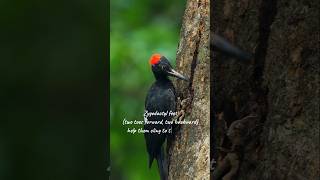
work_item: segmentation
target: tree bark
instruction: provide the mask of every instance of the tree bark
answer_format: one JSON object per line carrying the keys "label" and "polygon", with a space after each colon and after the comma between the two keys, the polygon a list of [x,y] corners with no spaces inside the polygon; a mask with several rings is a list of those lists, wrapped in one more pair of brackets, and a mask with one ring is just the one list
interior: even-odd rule
{"label": "tree bark", "polygon": [[[240,167],[235,179],[242,180],[254,180],[259,179],[263,180],[276,179],[316,179],[320,178],[319,155],[319,128],[319,68],[319,2],[315,0],[300,1],[296,0],[289,1],[283,0],[255,0],[251,1],[245,0],[238,1],[230,0],[217,0],[212,3],[211,16],[215,33],[222,35],[233,43],[252,53],[254,57],[251,62],[245,63],[229,58],[218,52],[214,54],[211,83],[212,87],[212,104],[215,114],[225,112],[225,121],[228,127],[236,120],[244,117],[249,114],[253,102],[258,103],[260,118],[256,125],[254,137],[250,137],[246,142],[241,153]],[[214,141],[218,142],[213,150],[215,159],[223,158],[223,154],[218,152],[216,147],[220,142],[224,147],[229,147],[228,140],[222,142],[223,136],[217,131],[212,131],[215,135]],[[217,129],[224,125],[216,119]]]}
{"label": "tree bark", "polygon": [[210,157],[209,159],[210,147],[209,145],[210,141],[210,59],[209,36],[210,32],[209,27],[209,0],[188,0],[183,20],[182,28],[180,34],[180,41],[177,52],[177,70],[190,76],[190,83],[179,81],[175,82],[178,95],[181,99],[190,98],[190,105],[186,109],[185,121],[193,121],[198,120],[199,125],[189,125],[187,124],[181,125],[175,130],[174,137],[170,140],[168,152],[169,170],[169,179],[177,180],[178,179],[209,179],[210,173]]}

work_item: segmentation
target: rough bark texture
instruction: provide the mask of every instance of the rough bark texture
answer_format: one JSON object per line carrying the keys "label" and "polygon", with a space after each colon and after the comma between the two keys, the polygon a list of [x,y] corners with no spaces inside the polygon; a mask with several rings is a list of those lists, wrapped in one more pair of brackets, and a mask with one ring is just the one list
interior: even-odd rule
{"label": "rough bark texture", "polygon": [[200,125],[181,125],[176,129],[175,136],[170,140],[168,153],[169,167],[169,179],[175,180],[198,179],[209,179],[210,173],[210,156],[209,158],[210,148],[209,144],[210,142],[210,59],[209,36],[210,32],[209,27],[209,0],[188,0],[186,9],[180,34],[180,41],[177,53],[177,70],[190,77],[190,83],[179,81],[176,82],[176,88],[181,99],[190,98],[190,105],[186,109],[185,121],[191,121],[198,120]]}
{"label": "rough bark texture", "polygon": [[[214,32],[223,36],[233,43],[254,54],[254,58],[250,63],[245,63],[226,57],[219,53],[214,54],[212,73],[212,105],[216,114],[224,112],[224,119],[228,127],[236,120],[244,117],[249,114],[253,102],[258,104],[260,117],[255,129],[255,135],[246,141],[241,153],[240,167],[236,179],[247,180],[291,179],[296,180],[318,179],[320,177],[319,156],[319,51],[319,1],[313,0],[294,0],[290,1],[284,0],[243,0],[239,1],[229,0],[216,0],[211,3],[211,15]],[[218,131],[214,131],[216,144],[229,148],[228,140],[221,140],[223,135]],[[213,151],[215,160],[225,156],[214,147]],[[216,119],[217,130],[225,124]]]}

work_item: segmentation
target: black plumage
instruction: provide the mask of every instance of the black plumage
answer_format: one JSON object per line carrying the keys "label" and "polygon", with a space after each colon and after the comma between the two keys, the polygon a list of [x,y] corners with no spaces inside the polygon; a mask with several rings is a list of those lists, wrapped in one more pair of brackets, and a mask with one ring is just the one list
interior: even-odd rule
{"label": "black plumage", "polygon": [[[167,179],[168,169],[165,156],[163,149],[163,145],[165,141],[170,128],[171,130],[171,125],[165,124],[165,121],[171,121],[173,116],[176,111],[176,99],[177,101],[174,85],[167,76],[173,76],[184,80],[188,80],[187,78],[173,70],[172,66],[169,62],[165,57],[158,54],[156,54],[151,57],[150,62],[151,67],[156,80],[151,87],[148,92],[145,102],[145,109],[147,113],[154,113],[158,112],[160,115],[154,115],[147,117],[147,120],[151,122],[158,122],[162,121],[164,124],[157,124],[147,123],[144,125],[144,129],[149,131],[149,133],[144,133],[147,149],[149,156],[149,168],[151,167],[154,159],[157,160],[159,172],[161,180]],[[161,130],[161,134],[155,133],[150,133],[154,129]],[[162,133],[164,128],[168,133]],[[165,117],[163,113],[168,113]],[[174,112],[171,115],[170,112]]]}

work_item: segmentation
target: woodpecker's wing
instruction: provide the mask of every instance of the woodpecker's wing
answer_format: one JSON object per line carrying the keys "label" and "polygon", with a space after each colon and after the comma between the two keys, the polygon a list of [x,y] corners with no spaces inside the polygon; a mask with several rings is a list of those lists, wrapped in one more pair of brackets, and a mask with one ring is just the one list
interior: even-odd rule
{"label": "woodpecker's wing", "polygon": [[176,109],[176,97],[175,90],[172,84],[167,85],[164,87],[158,84],[153,84],[148,93],[145,102],[145,109],[149,111],[149,112],[153,112],[158,111],[158,112],[162,111],[162,112],[170,110],[168,111],[175,111]]}
{"label": "woodpecker's wing", "polygon": [[[176,102],[175,91],[171,82],[162,83],[157,82],[152,85],[149,91],[145,103],[145,107],[146,111],[151,112],[171,112],[169,111],[175,112],[176,108]],[[156,133],[146,133],[144,134],[146,142],[147,149],[149,156],[149,168],[151,166],[153,159],[158,157],[162,146],[166,138],[167,134],[161,132],[160,134]],[[163,120],[163,125],[155,124],[145,124],[144,129],[150,131],[154,129],[162,130],[163,129],[167,129],[171,126],[165,124],[165,120],[171,120],[172,116],[166,115],[168,116],[153,116],[147,117],[148,121],[159,121]]]}

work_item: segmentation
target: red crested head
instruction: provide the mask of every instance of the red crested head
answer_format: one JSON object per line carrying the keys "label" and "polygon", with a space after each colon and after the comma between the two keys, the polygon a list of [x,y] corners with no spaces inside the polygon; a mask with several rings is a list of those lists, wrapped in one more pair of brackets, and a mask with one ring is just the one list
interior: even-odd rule
{"label": "red crested head", "polygon": [[158,63],[160,60],[162,56],[159,54],[153,54],[150,59],[149,63],[151,64],[149,65],[154,65]]}

